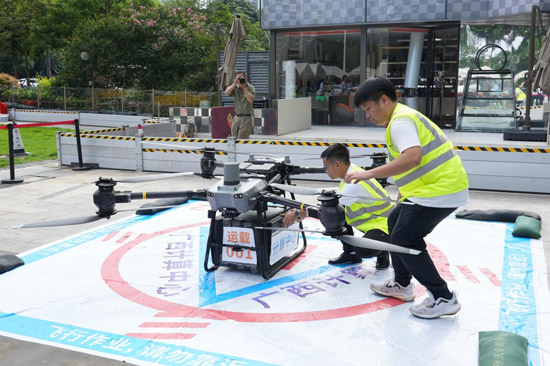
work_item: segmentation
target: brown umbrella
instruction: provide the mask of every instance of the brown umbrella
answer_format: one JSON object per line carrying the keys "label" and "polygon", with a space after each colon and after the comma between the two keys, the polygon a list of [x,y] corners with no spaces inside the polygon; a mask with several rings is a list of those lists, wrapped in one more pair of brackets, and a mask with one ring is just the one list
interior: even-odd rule
{"label": "brown umbrella", "polygon": [[235,68],[238,49],[238,44],[245,39],[246,35],[240,16],[238,14],[234,20],[229,34],[229,38],[225,48],[223,66],[218,69],[218,81],[219,89],[223,90],[233,82],[235,77]]}
{"label": "brown umbrella", "polygon": [[539,55],[538,60],[534,68],[535,72],[534,81],[534,85],[533,89],[540,88],[546,93],[550,95],[550,28],[544,39],[543,45],[539,51]]}

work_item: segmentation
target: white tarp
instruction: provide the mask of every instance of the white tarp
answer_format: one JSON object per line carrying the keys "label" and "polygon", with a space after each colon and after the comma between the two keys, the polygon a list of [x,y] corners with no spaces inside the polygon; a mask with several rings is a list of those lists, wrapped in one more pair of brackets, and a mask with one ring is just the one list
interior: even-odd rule
{"label": "white tarp", "polygon": [[[458,294],[463,309],[455,316],[431,320],[417,319],[407,311],[410,304],[376,295],[368,288],[372,281],[382,281],[391,276],[391,270],[375,271],[373,259],[365,259],[361,265],[329,266],[326,261],[341,252],[340,242],[320,235],[309,235],[307,252],[266,282],[259,274],[223,267],[208,274],[203,268],[204,251],[209,225],[206,202],[193,201],[181,207],[152,216],[131,217],[20,255],[27,264],[0,276],[0,334],[7,336],[100,355],[137,364],[208,366],[277,365],[477,365],[478,332],[484,330],[507,330],[528,337],[530,365],[550,365],[550,299],[546,278],[546,265],[541,240],[518,239],[511,236],[512,224],[480,222],[447,218],[428,238],[430,252],[441,274]],[[305,220],[305,226],[315,229],[321,227],[317,220]],[[420,298],[426,291],[418,285],[416,291]]]}

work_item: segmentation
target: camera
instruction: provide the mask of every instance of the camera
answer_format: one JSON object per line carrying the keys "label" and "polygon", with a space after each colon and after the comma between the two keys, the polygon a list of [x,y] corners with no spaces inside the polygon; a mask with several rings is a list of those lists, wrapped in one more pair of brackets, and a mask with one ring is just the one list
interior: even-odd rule
{"label": "camera", "polygon": [[245,84],[246,80],[244,77],[240,77],[239,80],[240,84]]}

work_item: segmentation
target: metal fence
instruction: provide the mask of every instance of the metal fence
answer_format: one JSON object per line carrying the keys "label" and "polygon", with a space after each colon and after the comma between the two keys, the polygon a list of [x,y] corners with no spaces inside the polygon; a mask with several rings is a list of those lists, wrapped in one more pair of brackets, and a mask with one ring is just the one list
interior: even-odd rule
{"label": "metal fence", "polygon": [[53,87],[41,88],[32,89],[5,88],[0,90],[0,100],[9,103],[19,109],[26,109],[88,111],[103,111],[133,114],[135,113],[163,117],[169,116],[169,107],[212,107],[220,105],[219,94],[215,92],[172,91],[122,89],[75,88],[69,87]]}

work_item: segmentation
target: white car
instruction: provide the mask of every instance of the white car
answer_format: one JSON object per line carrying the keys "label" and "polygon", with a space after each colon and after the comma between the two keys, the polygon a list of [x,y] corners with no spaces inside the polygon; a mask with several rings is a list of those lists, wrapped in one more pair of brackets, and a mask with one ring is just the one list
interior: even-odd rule
{"label": "white car", "polygon": [[26,78],[23,78],[19,80],[19,85],[20,83],[21,88],[27,88],[27,86],[30,88],[32,89],[36,89],[38,85],[38,80],[35,78],[30,78],[28,79],[29,81],[28,86],[27,84],[27,80]]}

